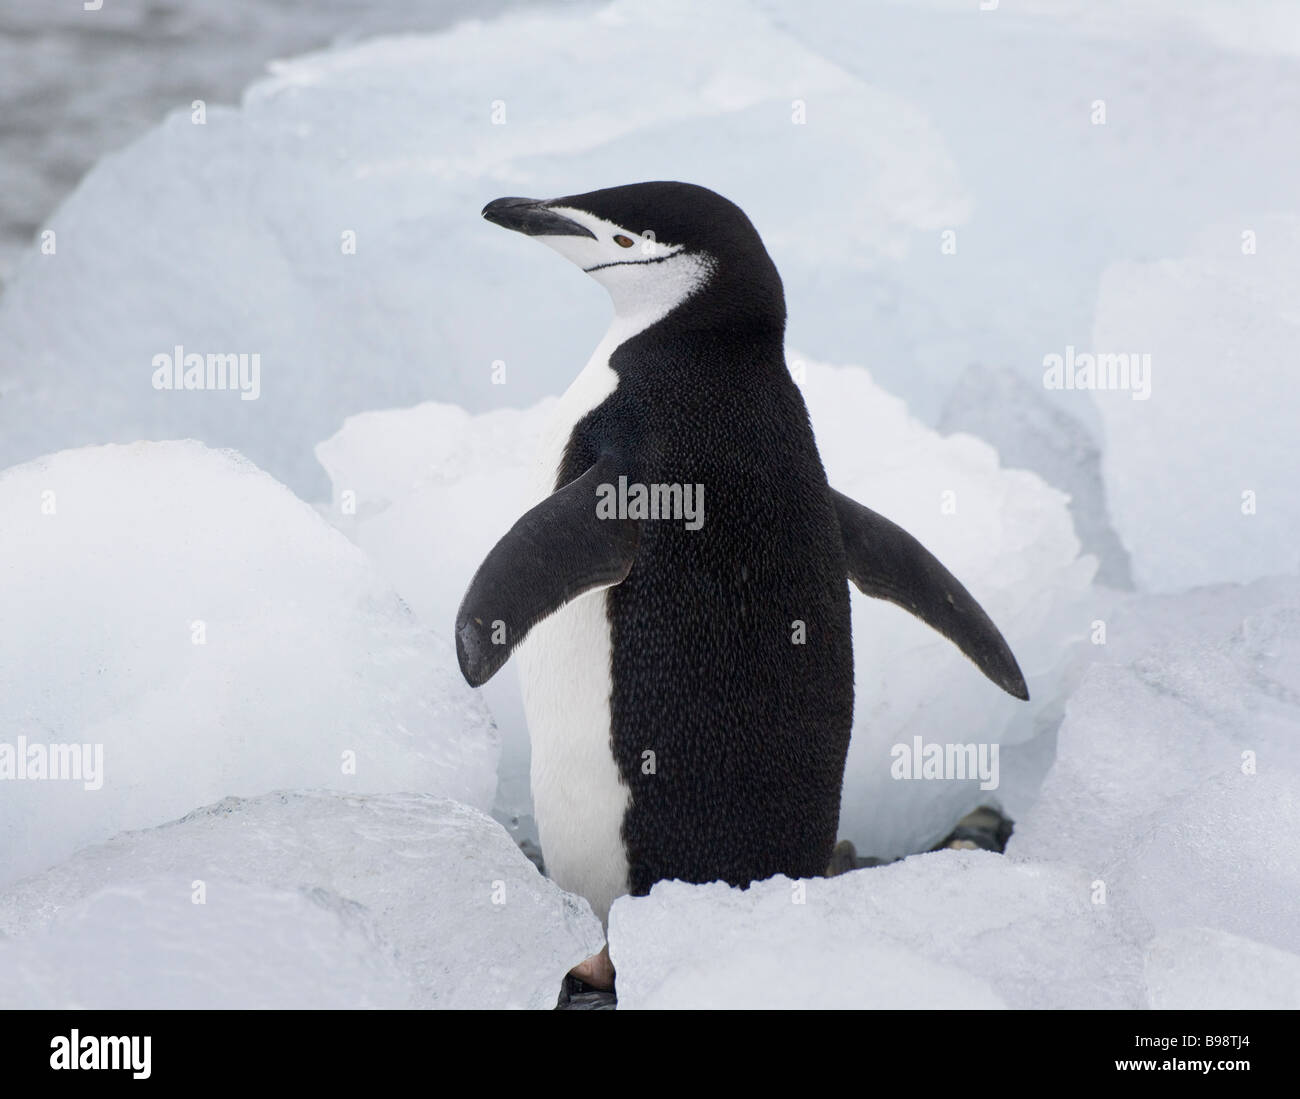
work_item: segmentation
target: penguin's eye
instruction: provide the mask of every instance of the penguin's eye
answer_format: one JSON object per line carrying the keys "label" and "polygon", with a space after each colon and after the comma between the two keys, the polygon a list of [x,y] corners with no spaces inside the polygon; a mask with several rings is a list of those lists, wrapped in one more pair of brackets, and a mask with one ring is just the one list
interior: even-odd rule
{"label": "penguin's eye", "polygon": [[624,248],[628,248],[632,246],[634,242],[633,240],[625,235],[619,234],[613,237],[613,240],[619,245]]}

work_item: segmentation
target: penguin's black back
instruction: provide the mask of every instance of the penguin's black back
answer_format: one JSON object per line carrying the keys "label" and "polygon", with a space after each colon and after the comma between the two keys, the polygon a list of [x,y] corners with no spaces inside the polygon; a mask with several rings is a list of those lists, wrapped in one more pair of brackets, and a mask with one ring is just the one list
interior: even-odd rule
{"label": "penguin's black back", "polygon": [[645,521],[634,566],[627,578],[604,595],[611,628],[611,735],[613,755],[632,796],[622,825],[631,892],[642,895],[660,878],[745,884],[779,873],[801,878],[824,873],[835,841],[843,771],[852,721],[853,669],[846,565],[834,506],[801,395],[784,365],[784,309],[736,310],[745,279],[722,280],[620,346],[609,359],[619,383],[611,395],[575,426],[557,477],[557,489],[579,476],[604,453],[616,454],[631,483],[704,485],[704,523],[697,531],[669,518]]}

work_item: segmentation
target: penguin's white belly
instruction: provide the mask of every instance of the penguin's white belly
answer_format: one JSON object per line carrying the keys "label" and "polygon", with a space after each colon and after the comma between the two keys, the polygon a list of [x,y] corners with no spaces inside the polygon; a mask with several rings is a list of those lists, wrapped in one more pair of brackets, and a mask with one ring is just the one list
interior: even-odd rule
{"label": "penguin's white belly", "polygon": [[585,594],[537,626],[517,654],[531,743],[531,784],[540,841],[548,873],[562,888],[586,897],[603,923],[613,900],[627,891],[628,865],[620,832],[630,792],[621,781],[612,750],[610,714],[611,650],[605,590]]}
{"label": "penguin's white belly", "polygon": [[[588,898],[596,915],[605,923],[612,901],[627,891],[628,865],[620,832],[631,792],[622,782],[613,755],[611,732],[611,635],[606,609],[607,590],[585,593],[536,626],[516,653],[531,744],[531,785],[540,842],[548,873],[562,888]],[[539,499],[550,494],[573,426],[614,391],[618,378],[608,365],[608,356],[627,335],[616,323],[561,401],[551,430],[543,444],[537,468]]]}

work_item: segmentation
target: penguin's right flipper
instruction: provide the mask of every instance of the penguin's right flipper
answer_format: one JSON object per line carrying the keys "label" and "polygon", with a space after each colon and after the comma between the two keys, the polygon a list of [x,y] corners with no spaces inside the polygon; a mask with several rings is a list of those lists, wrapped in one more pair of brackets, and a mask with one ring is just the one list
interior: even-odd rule
{"label": "penguin's right flipper", "polygon": [[993,682],[1018,699],[1029,700],[1028,689],[1014,656],[994,623],[970,593],[918,540],[894,523],[839,492],[832,490],[846,555],[849,578],[865,595],[886,600],[903,608],[952,641]]}
{"label": "penguin's right flipper", "polygon": [[578,595],[622,582],[631,570],[641,535],[638,520],[597,517],[597,486],[616,483],[619,468],[614,457],[606,455],[579,477],[524,514],[490,552],[473,577],[456,618],[456,650],[461,671],[470,686],[481,686],[498,671],[532,627]]}

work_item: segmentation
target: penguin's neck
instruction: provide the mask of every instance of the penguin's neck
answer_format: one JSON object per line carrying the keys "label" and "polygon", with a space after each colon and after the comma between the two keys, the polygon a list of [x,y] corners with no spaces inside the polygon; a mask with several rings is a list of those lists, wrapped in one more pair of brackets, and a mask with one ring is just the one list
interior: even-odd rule
{"label": "penguin's neck", "polygon": [[662,319],[704,288],[713,274],[714,266],[707,257],[678,253],[656,261],[615,265],[593,274],[607,289],[615,309],[610,332],[621,331],[624,341]]}
{"label": "penguin's neck", "polygon": [[729,279],[708,257],[674,256],[660,264],[643,264],[612,270],[603,281],[614,304],[614,316],[600,348],[607,352],[670,317],[669,323],[683,331],[743,332],[748,339],[761,339],[781,347],[784,338],[785,310],[779,278],[770,287],[764,278]]}

